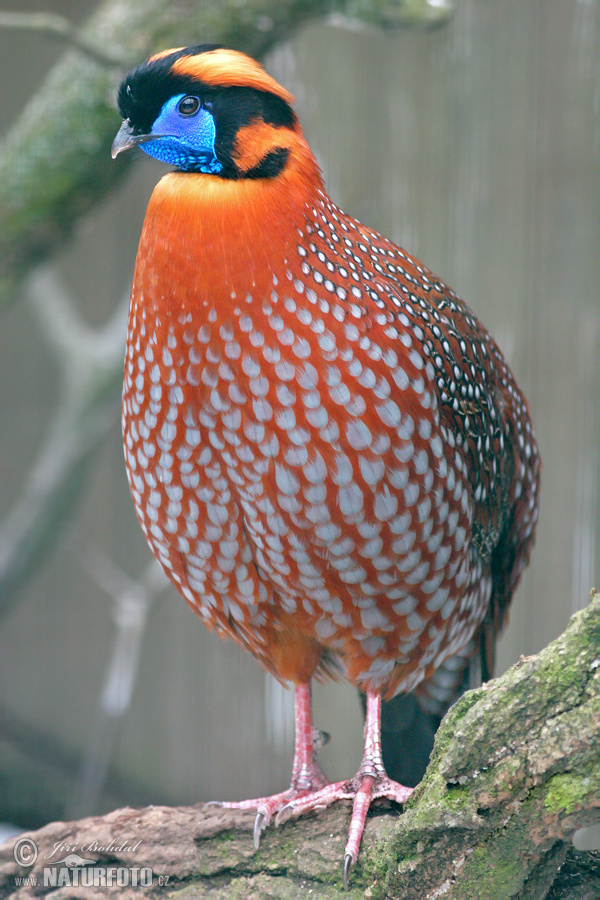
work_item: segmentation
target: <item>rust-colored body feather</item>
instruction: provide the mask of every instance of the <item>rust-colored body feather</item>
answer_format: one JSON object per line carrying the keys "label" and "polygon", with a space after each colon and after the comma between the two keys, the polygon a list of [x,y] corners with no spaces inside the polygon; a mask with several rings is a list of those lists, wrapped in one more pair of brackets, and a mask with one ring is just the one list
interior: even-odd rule
{"label": "rust-colored body feather", "polygon": [[[319,647],[340,657],[348,678],[363,685],[406,689],[429,677],[447,654],[461,650],[486,616],[492,594],[491,551],[502,539],[511,558],[494,595],[510,595],[525,560],[534,521],[537,470],[523,467],[524,448],[533,447],[526,407],[495,344],[474,317],[435,277],[393,244],[341,213],[323,193],[319,172],[301,135],[287,133],[293,163],[279,179],[224,181],[216,176],[172,173],[161,180],[149,204],[135,272],[128,343],[135,354],[123,401],[130,471],[138,473],[136,508],[151,545],[172,579],[208,625],[244,644],[276,676],[302,681],[320,661]],[[436,378],[459,384],[443,342],[447,342],[466,382],[488,392],[478,400],[458,395],[458,409],[443,400]],[[211,547],[203,564],[203,590],[187,576],[194,543],[204,540]],[[143,473],[135,452],[145,445],[138,426],[148,411],[156,450]],[[177,448],[189,448],[195,475],[189,485],[177,462]],[[162,396],[155,413],[150,412],[153,366]],[[220,540],[236,545],[224,559],[225,572],[218,566]],[[135,360],[150,352],[138,392]],[[174,484],[182,490],[176,516],[168,509]],[[316,513],[315,483],[323,485],[326,508]],[[357,575],[344,579],[344,542]],[[161,537],[154,537],[148,511],[156,508]],[[302,554],[310,555],[311,574],[302,580]],[[168,442],[159,438],[165,422],[174,432]],[[189,501],[201,507],[190,528]],[[212,522],[210,510],[222,510],[223,523]],[[487,487],[487,498],[476,502],[477,486]],[[308,478],[305,467],[317,464],[323,470]],[[259,145],[268,125],[252,136]],[[192,442],[186,445],[186,433],[193,424]]]}

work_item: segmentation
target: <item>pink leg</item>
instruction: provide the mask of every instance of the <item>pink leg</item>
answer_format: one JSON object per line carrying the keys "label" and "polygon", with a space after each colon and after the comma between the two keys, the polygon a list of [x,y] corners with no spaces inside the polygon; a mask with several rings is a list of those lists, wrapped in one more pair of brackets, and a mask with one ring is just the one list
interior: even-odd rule
{"label": "pink leg", "polygon": [[413,790],[399,784],[388,777],[383,764],[380,739],[381,719],[381,693],[367,690],[367,703],[364,752],[362,761],[357,775],[349,781],[326,785],[319,791],[299,796],[289,802],[277,815],[276,824],[292,815],[296,816],[308,811],[324,808],[337,800],[348,799],[353,800],[353,810],[345,852],[343,870],[344,888],[348,888],[348,875],[350,868],[356,861],[368,810],[373,800],[383,798],[403,804]]}
{"label": "pink leg", "polygon": [[295,750],[291,783],[289,790],[271,796],[236,802],[216,802],[209,804],[225,808],[240,809],[258,809],[254,827],[254,843],[258,850],[260,835],[270,822],[274,814],[287,807],[296,800],[324,788],[328,783],[316,759],[312,721],[310,684],[297,684],[295,688]]}

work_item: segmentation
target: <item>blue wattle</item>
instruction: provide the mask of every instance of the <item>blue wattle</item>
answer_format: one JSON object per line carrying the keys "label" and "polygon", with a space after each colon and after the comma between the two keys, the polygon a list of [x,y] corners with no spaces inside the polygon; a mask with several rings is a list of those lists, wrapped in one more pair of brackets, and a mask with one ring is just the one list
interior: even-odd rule
{"label": "blue wattle", "polygon": [[217,174],[222,170],[222,166],[211,149],[201,149],[192,147],[177,137],[165,136],[139,144],[140,148],[147,154],[161,161],[174,166],[184,171],[197,171],[208,174]]}
{"label": "blue wattle", "polygon": [[174,165],[184,171],[195,171],[210,174],[219,173],[223,167],[216,155],[215,148],[216,130],[213,117],[207,109],[201,108],[195,116],[182,116],[178,109],[179,103],[185,95],[181,94],[171,98],[167,101],[153,124],[150,139],[140,144],[140,148],[149,155],[168,164]]}

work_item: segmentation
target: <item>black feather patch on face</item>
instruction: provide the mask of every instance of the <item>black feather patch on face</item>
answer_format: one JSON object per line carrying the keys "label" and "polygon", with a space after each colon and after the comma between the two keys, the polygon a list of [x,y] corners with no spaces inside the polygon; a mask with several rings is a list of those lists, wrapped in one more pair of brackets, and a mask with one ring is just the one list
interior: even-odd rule
{"label": "black feather patch on face", "polygon": [[285,167],[289,156],[289,149],[281,147],[272,150],[263,158],[259,164],[243,173],[245,178],[271,178],[275,177],[281,173]]}
{"label": "black feather patch on face", "polygon": [[220,45],[207,44],[179,50],[154,60],[145,61],[126,75],[118,89],[117,100],[119,111],[123,119],[129,120],[136,134],[148,134],[164,103],[172,96],[179,93],[197,92],[200,86],[193,79],[183,78],[172,73],[172,67],[176,60],[182,57],[220,49]]}
{"label": "black feather patch on face", "polygon": [[173,64],[183,56],[191,56],[217,49],[221,49],[220,45],[205,44],[176,51],[157,59],[144,62],[125,77],[120,86],[117,97],[119,110],[122,117],[129,120],[134,134],[148,134],[166,101],[175,95],[190,94],[198,96],[213,116],[216,129],[215,152],[223,167],[221,176],[228,178],[251,177],[272,177],[281,171],[287,160],[287,154],[278,149],[270,153],[262,163],[246,175],[238,171],[232,156],[238,130],[254,121],[261,120],[276,127],[294,128],[297,121],[294,111],[285,101],[276,95],[249,87],[207,85],[197,79],[172,73]]}
{"label": "black feather patch on face", "polygon": [[[229,87],[220,89],[214,89],[210,98],[212,103],[212,113],[215,121],[216,131],[215,149],[217,156],[224,166],[223,175],[227,177],[240,177],[233,159],[234,146],[239,129],[261,118],[265,123],[278,127],[293,128],[296,120],[295,115],[289,106],[278,97],[252,88],[240,87]],[[254,177],[267,177],[255,175]]]}

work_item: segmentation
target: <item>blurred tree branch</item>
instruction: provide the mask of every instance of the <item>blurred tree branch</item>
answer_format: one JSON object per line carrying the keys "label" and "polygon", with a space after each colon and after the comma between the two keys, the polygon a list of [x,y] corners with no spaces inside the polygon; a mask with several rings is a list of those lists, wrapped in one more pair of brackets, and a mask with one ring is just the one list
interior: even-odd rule
{"label": "blurred tree branch", "polygon": [[123,61],[106,53],[102,49],[82,35],[67,18],[59,14],[27,12],[23,13],[6,11],[0,11],[0,29],[9,29],[37,31],[59,39],[75,47],[91,58],[103,65],[113,67],[122,65]]}
{"label": "blurred tree branch", "polygon": [[109,779],[109,771],[121,727],[130,708],[139,672],[139,664],[148,619],[154,603],[170,584],[158,563],[153,559],[137,579],[131,578],[99,551],[87,554],[88,568],[95,580],[112,597],[112,617],[115,625],[112,652],[104,674],[104,681],[97,707],[86,756],[80,776],[79,787],[74,800],[67,810],[69,816],[80,817],[98,810],[105,787]]}
{"label": "blurred tree branch", "polygon": [[[124,71],[117,67],[110,69],[82,50],[67,52],[34,96],[0,148],[0,306],[13,299],[16,286],[33,265],[49,257],[69,235],[77,218],[86,212],[117,183],[131,162],[123,156],[111,163],[110,146],[119,123],[114,98],[118,82]],[[186,0],[106,0],[76,37],[80,47],[110,48],[110,58],[122,60],[124,69],[157,50],[197,42],[215,42],[233,46],[260,58],[274,45],[288,38],[298,26],[309,19],[334,13],[344,14],[365,23],[387,27],[401,23],[407,4],[401,0],[247,0],[222,0],[218,3],[190,2]],[[419,5],[431,15],[436,7],[422,1]]]}
{"label": "blurred tree branch", "polygon": [[[587,608],[573,617],[565,633],[535,657],[524,659],[497,680],[464,695],[442,721],[427,774],[402,813],[369,817],[357,866],[352,870],[349,897],[421,899],[438,897],[542,900],[546,897],[594,897],[600,885],[600,854],[575,852],[570,843],[575,831],[600,819],[600,597],[597,593]],[[153,870],[154,881],[148,897],[206,896],[305,897],[310,891],[321,898],[339,896],[341,881],[340,867],[350,809],[337,806],[319,814],[266,830],[258,852],[252,842],[253,813],[213,809],[150,807],[142,810],[122,809],[103,817],[50,825],[30,835],[39,848],[34,868],[17,867],[10,842],[0,852],[0,896],[7,896],[16,875],[41,875],[45,857],[60,840],[79,850],[95,841],[102,846],[140,843],[134,852],[107,850],[84,854],[96,865],[148,866]],[[19,892],[21,899],[45,895],[40,886]],[[113,896],[131,897],[121,886],[112,889]],[[577,891],[577,883],[590,893]]]}
{"label": "blurred tree branch", "polygon": [[68,297],[50,267],[46,265],[28,282],[27,293],[42,326],[41,330],[61,369],[61,392],[57,411],[34,464],[13,507],[0,525],[0,616],[8,611],[20,588],[43,553],[49,550],[60,532],[60,525],[79,490],[89,462],[98,443],[117,418],[126,322],[126,303],[122,302],[105,327],[96,329],[86,326],[78,316],[76,304]]}

